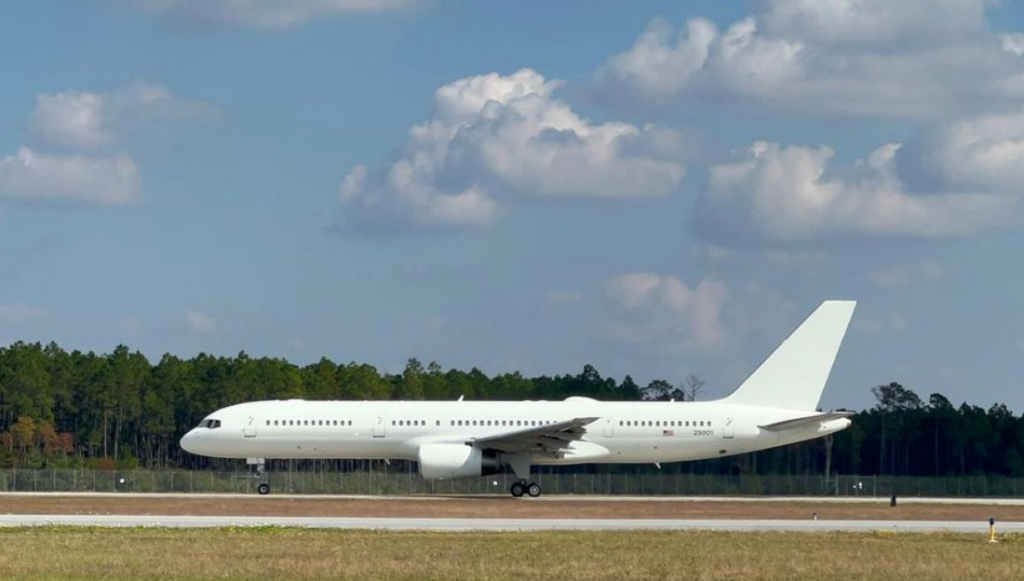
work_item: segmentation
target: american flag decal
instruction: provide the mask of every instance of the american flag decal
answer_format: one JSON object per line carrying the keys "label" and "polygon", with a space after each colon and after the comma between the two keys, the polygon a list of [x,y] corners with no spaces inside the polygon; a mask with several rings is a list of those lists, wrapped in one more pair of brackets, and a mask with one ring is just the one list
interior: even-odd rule
{"label": "american flag decal", "polygon": [[674,430],[663,430],[663,436],[674,436]]}

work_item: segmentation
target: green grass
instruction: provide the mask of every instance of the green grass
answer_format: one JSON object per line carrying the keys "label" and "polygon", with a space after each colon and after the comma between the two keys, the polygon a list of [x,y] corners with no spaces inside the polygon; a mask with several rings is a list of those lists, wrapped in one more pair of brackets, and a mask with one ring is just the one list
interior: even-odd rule
{"label": "green grass", "polygon": [[588,532],[488,533],[378,532],[289,529],[272,527],[208,529],[117,529],[66,527],[0,529],[0,579],[34,581],[99,580],[257,580],[264,581],[330,579],[379,580],[646,580],[650,579],[717,580],[722,579],[785,580],[834,578],[843,581],[893,579],[909,580],[1020,579],[1024,568],[1024,536],[1005,536],[1000,544],[990,546],[981,535],[860,533]]}

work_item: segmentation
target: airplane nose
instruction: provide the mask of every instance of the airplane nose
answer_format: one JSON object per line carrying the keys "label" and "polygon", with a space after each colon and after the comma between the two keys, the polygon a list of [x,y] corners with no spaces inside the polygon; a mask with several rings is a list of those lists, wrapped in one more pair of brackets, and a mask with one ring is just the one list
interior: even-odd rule
{"label": "airplane nose", "polygon": [[194,454],[197,454],[197,441],[199,437],[195,432],[195,428],[184,435],[180,441],[180,447],[187,452]]}

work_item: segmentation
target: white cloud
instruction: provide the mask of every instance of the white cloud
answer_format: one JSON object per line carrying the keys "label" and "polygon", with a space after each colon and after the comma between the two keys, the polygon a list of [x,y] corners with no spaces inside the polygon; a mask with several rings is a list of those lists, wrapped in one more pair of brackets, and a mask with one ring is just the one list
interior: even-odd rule
{"label": "white cloud", "polygon": [[910,195],[896,174],[895,161],[900,145],[889,144],[873,152],[865,162],[830,173],[828,165],[834,153],[829,147],[781,146],[775,143],[757,142],[738,161],[714,166],[710,169],[709,185],[698,201],[697,219],[705,234],[713,238],[735,241],[739,239],[788,241],[852,235],[937,238],[967,235],[1004,222],[1015,201],[1008,197],[986,193],[936,193],[924,195]]}
{"label": "white cloud", "polygon": [[185,316],[186,325],[190,331],[201,334],[211,334],[217,332],[217,324],[214,318],[204,313],[198,311],[188,310]]}
{"label": "white cloud", "polygon": [[851,326],[858,332],[869,335],[875,335],[885,332],[900,333],[905,332],[909,325],[908,319],[903,315],[896,313],[892,313],[883,318],[865,317],[855,318]]}
{"label": "white cloud", "polygon": [[583,296],[580,292],[564,290],[553,290],[548,293],[547,297],[550,302],[558,304],[567,304],[578,303],[583,300]]}
{"label": "white cloud", "polygon": [[655,20],[626,52],[612,56],[597,72],[597,81],[616,95],[624,93],[659,107],[678,103],[686,96],[727,104],[749,99],[800,114],[815,113],[912,118],[937,118],[990,107],[1008,106],[1024,98],[1024,64],[1018,54],[1024,44],[1019,33],[996,35],[987,25],[985,8],[995,3],[987,0],[925,0],[901,2],[886,0],[767,0],[753,15],[735,22],[722,33],[704,19],[689,19],[676,35],[662,19]]}
{"label": "white cloud", "polygon": [[245,27],[270,29],[297,26],[317,19],[339,14],[384,12],[398,10],[416,4],[418,0],[120,0],[147,12],[174,20],[204,22]]}
{"label": "white cloud", "polygon": [[116,206],[125,205],[137,200],[141,192],[140,171],[132,157],[122,151],[130,136],[145,132],[164,131],[174,124],[187,121],[206,121],[220,119],[223,114],[219,108],[207,103],[174,97],[164,86],[143,81],[136,81],[110,92],[71,91],[38,95],[28,123],[31,136],[44,147],[21,147],[14,154],[0,159],[0,198],[34,202],[73,201]]}
{"label": "white cloud", "polygon": [[932,260],[925,260],[914,266],[894,266],[873,271],[868,276],[868,281],[874,286],[885,289],[905,288],[915,282],[928,282],[940,280],[946,276],[946,270],[939,262]]}
{"label": "white cloud", "polygon": [[704,19],[691,19],[686,23],[685,32],[681,29],[678,34],[678,39],[673,43],[674,32],[670,23],[662,18],[656,18],[638,38],[631,50],[612,57],[598,73],[600,80],[616,79],[633,86],[645,96],[659,100],[671,97],[686,89],[694,77],[704,67],[709,55],[710,46],[717,36],[717,30],[714,24]]}
{"label": "white cloud", "polygon": [[32,133],[46,143],[57,146],[83,150],[108,146],[124,140],[128,135],[144,130],[165,128],[174,122],[218,120],[223,116],[221,110],[212,104],[175,97],[164,86],[144,81],[135,81],[108,93],[73,91],[38,95],[29,123]]}
{"label": "white cloud", "polygon": [[404,228],[421,226],[479,225],[493,222],[516,196],[553,197],[637,197],[663,195],[676,189],[685,174],[680,136],[672,131],[617,122],[597,124],[580,117],[566,103],[552,96],[563,83],[548,80],[534,71],[525,68],[511,75],[488,74],[461,79],[436,90],[433,118],[410,129],[409,138],[392,164],[374,171],[358,165],[344,179],[339,188],[344,228]]}
{"label": "white cloud", "polygon": [[705,277],[692,289],[676,277],[647,272],[621,274],[607,281],[605,287],[608,296],[627,311],[625,318],[609,323],[608,330],[612,337],[621,342],[658,344],[682,351],[700,350],[712,353],[722,347],[726,334],[722,321],[722,311],[730,297],[728,285],[716,278]]}
{"label": "white cloud", "polygon": [[1004,51],[1011,53],[1017,56],[1024,56],[1024,34],[1020,33],[1007,33],[999,35],[999,37],[1001,46]]}
{"label": "white cloud", "polygon": [[447,320],[443,317],[439,315],[434,315],[427,318],[424,322],[424,328],[428,331],[433,332],[437,332],[443,329],[447,325]]}
{"label": "white cloud", "polygon": [[877,287],[889,289],[900,288],[910,285],[913,280],[913,276],[909,269],[905,267],[899,266],[874,271],[869,274],[868,279],[871,284]]}
{"label": "white cloud", "polygon": [[129,156],[119,155],[100,157],[73,155],[50,155],[22,147],[13,155],[0,159],[0,199],[4,198],[35,202],[45,202],[67,200],[115,206],[131,203],[139,197],[140,189],[139,169]]}
{"label": "white cloud", "polygon": [[36,105],[30,117],[29,123],[33,132],[51,142],[83,148],[100,146],[112,140],[102,121],[104,97],[95,93],[70,91],[62,93],[37,95]]}
{"label": "white cloud", "polygon": [[947,124],[924,137],[921,143],[911,144],[921,169],[948,187],[961,188],[975,188],[1016,194],[1020,194],[1020,184],[1024,182],[1024,109],[1008,113],[976,116]]}
{"label": "white cloud", "polygon": [[888,0],[762,0],[760,15],[766,26],[774,35],[800,37],[824,44],[882,45],[912,41],[925,42],[948,42],[952,39],[971,36],[984,32],[987,28],[985,9],[998,2],[991,0],[911,0],[895,2]]}
{"label": "white cloud", "polygon": [[46,311],[37,307],[30,306],[20,302],[9,304],[0,304],[0,319],[16,323],[41,318],[46,316]]}

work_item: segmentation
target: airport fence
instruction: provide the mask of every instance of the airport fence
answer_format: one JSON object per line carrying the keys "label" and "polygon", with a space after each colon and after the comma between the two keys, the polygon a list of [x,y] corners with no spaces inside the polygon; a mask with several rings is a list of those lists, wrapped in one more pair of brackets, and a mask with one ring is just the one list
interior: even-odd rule
{"label": "airport fence", "polygon": [[[559,473],[542,471],[532,475],[547,494],[606,495],[691,495],[846,496],[887,497],[891,495],[933,497],[1024,497],[1024,478],[972,476],[968,477],[930,477],[834,476],[828,479],[814,475],[703,475],[682,473]],[[109,471],[57,469],[0,469],[0,491],[37,492],[228,493],[255,493],[259,482],[246,471],[199,471],[143,470]],[[376,471],[270,472],[268,477],[274,493],[311,494],[421,495],[425,494],[504,495],[515,478],[511,473],[472,479],[427,482],[414,471],[383,469]]]}

